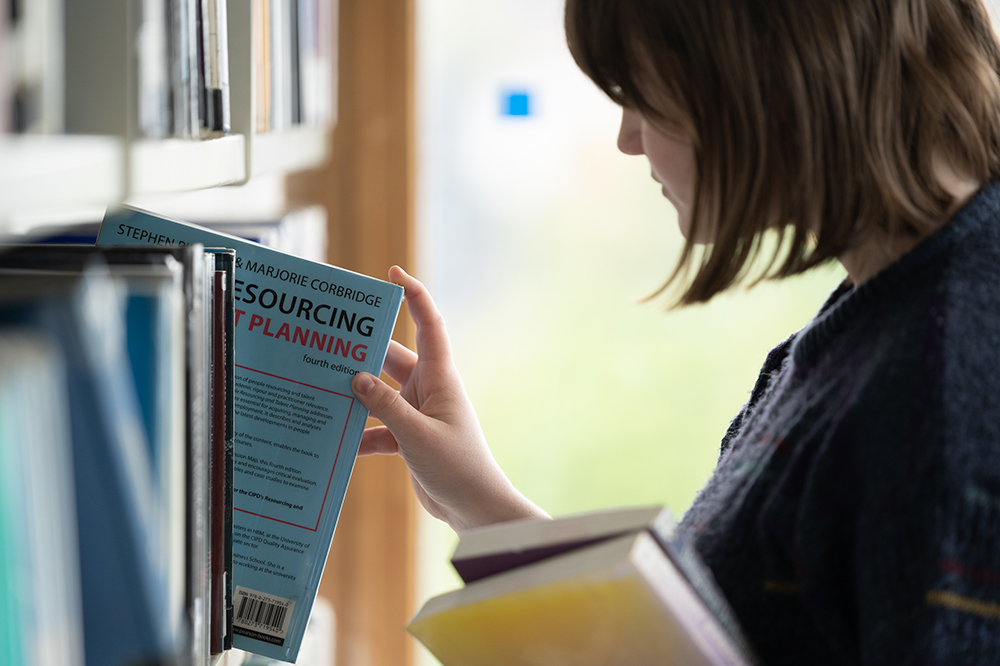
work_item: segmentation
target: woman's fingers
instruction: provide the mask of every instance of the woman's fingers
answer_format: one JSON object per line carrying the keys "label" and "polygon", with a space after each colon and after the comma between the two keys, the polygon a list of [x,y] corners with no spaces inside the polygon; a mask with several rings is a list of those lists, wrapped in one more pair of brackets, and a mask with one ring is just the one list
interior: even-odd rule
{"label": "woman's fingers", "polygon": [[367,428],[363,434],[359,450],[358,455],[362,456],[373,455],[393,455],[398,453],[398,444],[388,428],[383,425]]}
{"label": "woman's fingers", "polygon": [[398,342],[391,340],[386,358],[383,367],[385,374],[401,385],[405,384],[409,379],[412,372],[416,365],[418,358],[417,354]]}
{"label": "woman's fingers", "polygon": [[430,294],[421,282],[409,275],[401,267],[393,266],[389,272],[389,278],[404,288],[406,303],[411,317],[416,325],[416,338],[417,352],[424,361],[432,363],[450,361],[450,345],[444,321]]}
{"label": "woman's fingers", "polygon": [[420,430],[423,421],[427,418],[405,400],[400,393],[379,379],[366,372],[356,374],[352,381],[352,389],[359,400],[369,411],[371,416],[379,420],[393,432],[404,440],[414,432]]}

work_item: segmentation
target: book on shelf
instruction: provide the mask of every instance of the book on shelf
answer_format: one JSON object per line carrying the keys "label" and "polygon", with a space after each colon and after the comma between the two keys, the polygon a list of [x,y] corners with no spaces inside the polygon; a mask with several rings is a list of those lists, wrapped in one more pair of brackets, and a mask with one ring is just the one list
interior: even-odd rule
{"label": "book on shelf", "polygon": [[83,664],[82,618],[79,586],[75,504],[72,477],[72,456],[65,390],[66,364],[58,344],[51,336],[30,328],[0,326],[0,637],[0,662],[7,664],[60,664],[78,666]]}
{"label": "book on shelf", "polygon": [[[218,338],[213,319],[233,319],[233,301],[213,298],[220,266],[234,263],[232,251],[204,251],[200,245],[177,248],[100,248],[92,246],[18,245],[0,250],[0,286],[10,304],[0,312],[0,326],[27,325],[55,328],[63,357],[70,359],[68,389],[74,462],[85,655],[89,663],[116,663],[125,657],[208,664],[212,597],[209,567],[228,569],[225,541],[217,548],[209,540],[213,517],[217,514],[209,470],[216,458],[211,442],[213,415],[232,413],[225,394],[211,393],[207,361],[221,343],[232,356],[231,340]],[[226,496],[232,486],[222,491],[223,526]],[[221,371],[225,371],[227,351],[222,349]]]}
{"label": "book on shelf", "polygon": [[6,11],[0,25],[5,31],[0,37],[0,44],[5,52],[0,58],[4,71],[0,72],[0,83],[7,83],[5,98],[9,105],[0,116],[6,116],[7,130],[17,133],[51,133],[62,131],[62,95],[63,73],[61,39],[62,17],[62,0],[5,0],[0,6]]}
{"label": "book on shelf", "polygon": [[230,127],[228,50],[228,30],[226,16],[226,0],[198,0],[196,5],[197,27],[196,36],[198,40],[197,50],[198,56],[200,124],[199,130],[201,138],[214,138],[228,134]]}
{"label": "book on shelf", "polygon": [[156,500],[152,463],[123,344],[124,315],[120,294],[110,280],[74,275],[17,271],[16,275],[5,269],[3,279],[5,297],[0,314],[0,322],[5,328],[24,329],[56,338],[66,363],[68,407],[72,443],[77,532],[78,536],[85,659],[92,663],[114,663],[128,654],[152,657],[173,652],[171,630],[178,626],[170,617],[169,572],[161,553],[163,530]]}
{"label": "book on shelf", "polygon": [[[167,107],[171,112],[166,127],[161,126],[157,134],[162,136],[164,128],[173,136],[192,138],[216,138],[230,132],[230,118],[227,5],[225,0],[166,0],[168,49],[149,49],[148,58],[156,64],[148,67],[155,81],[167,74],[172,105]],[[145,102],[151,107],[160,102],[162,96],[156,94]],[[161,53],[167,54],[168,61],[160,62]],[[160,0],[147,0],[155,5]]]}
{"label": "book on shelf", "polygon": [[189,0],[166,0],[168,13],[168,38],[167,61],[162,66],[168,68],[171,106],[167,130],[171,136],[190,137],[194,135],[199,124],[198,113],[198,80],[196,50],[196,28],[193,3]]}
{"label": "book on shelf", "polygon": [[12,12],[9,4],[12,0],[0,0],[0,135],[12,132],[12,121],[13,104],[10,65],[10,21]]}
{"label": "book on shelf", "polygon": [[272,85],[271,120],[273,129],[284,129],[293,124],[294,88],[295,75],[293,54],[295,50],[295,25],[291,20],[292,0],[270,0],[269,5],[271,12],[269,23],[271,30],[271,79]]}
{"label": "book on shelf", "polygon": [[337,41],[339,0],[299,0],[299,64],[301,122],[306,125],[317,126],[336,123],[337,97]]}
{"label": "book on shelf", "polygon": [[694,549],[678,533],[670,511],[661,507],[641,507],[575,515],[554,520],[522,520],[471,530],[461,535],[451,562],[466,583],[463,588],[429,599],[407,627],[445,666],[510,666],[557,663],[585,666],[608,664],[742,666],[758,663],[730,608]]}
{"label": "book on shelf", "polygon": [[211,431],[210,481],[211,533],[210,553],[211,571],[211,654],[217,654],[232,647],[233,598],[231,584],[233,573],[232,541],[233,523],[233,481],[235,456],[235,413],[233,400],[235,376],[235,349],[233,344],[235,320],[235,252],[231,250],[210,249],[215,264],[211,279],[213,291],[211,369],[210,375],[212,416]]}
{"label": "book on shelf", "polygon": [[252,59],[254,132],[260,133],[268,131],[271,127],[272,71],[271,60],[271,13],[270,4],[273,0],[252,0]]}
{"label": "book on shelf", "polygon": [[142,0],[138,7],[137,53],[138,77],[138,122],[140,135],[151,138],[163,138],[171,135],[171,73],[169,65],[169,41],[171,32],[169,28],[167,4],[166,0]]}
{"label": "book on shelf", "polygon": [[[229,50],[227,0],[102,0],[95,2],[80,0],[31,0],[30,5],[56,1],[64,11],[65,20],[52,23],[61,41],[47,47],[65,61],[65,80],[49,77],[65,93],[58,100],[60,114],[65,113],[66,129],[73,133],[118,135],[130,138],[161,138],[212,139],[230,133]],[[126,62],[135,57],[135,71]]]}
{"label": "book on shelf", "polygon": [[235,445],[233,547],[233,644],[236,648],[289,662],[296,657],[350,478],[367,414],[350,389],[351,379],[359,370],[379,374],[402,298],[401,287],[324,264],[303,259],[230,236],[124,206],[107,212],[98,239],[98,245],[176,245],[191,242],[236,250],[234,343],[235,347]]}
{"label": "book on shelf", "polygon": [[[229,0],[99,0],[0,0],[0,133],[74,133],[115,135],[136,138],[213,139],[231,133]],[[253,89],[246,97],[252,106],[250,131],[265,132],[299,126],[322,127],[334,121],[336,101],[336,46],[337,0],[240,0],[251,3],[249,34],[235,36],[252,54],[251,74],[244,83]],[[125,63],[134,56],[134,71]]]}
{"label": "book on shelf", "polygon": [[285,129],[298,125],[319,127],[334,120],[336,89],[335,83],[337,0],[253,0],[253,18],[254,32],[252,44],[253,59],[255,131],[259,133]]}

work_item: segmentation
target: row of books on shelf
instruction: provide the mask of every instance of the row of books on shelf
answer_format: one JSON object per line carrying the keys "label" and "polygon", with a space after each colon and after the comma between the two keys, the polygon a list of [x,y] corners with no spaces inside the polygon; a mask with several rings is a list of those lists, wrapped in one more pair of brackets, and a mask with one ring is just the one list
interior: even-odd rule
{"label": "row of books on shelf", "polygon": [[[232,11],[248,13],[251,34],[230,35],[229,3],[223,0],[0,0],[0,133],[125,133],[126,127],[109,127],[108,122],[116,113],[102,114],[101,109],[125,108],[133,98],[136,110],[134,135],[150,138],[217,138],[231,131],[230,50],[232,39],[244,40],[250,50],[252,76],[242,83],[253,87],[254,132],[284,129],[295,125],[324,126],[334,118],[337,0],[252,0],[233,4]],[[125,63],[135,53],[135,75]]]}
{"label": "row of books on shelf", "polygon": [[182,137],[215,138],[230,132],[230,111],[227,6],[225,0],[143,0],[139,3],[140,17],[137,28],[139,129],[142,136],[160,138],[170,136]]}
{"label": "row of books on shelf", "polygon": [[269,660],[296,661],[303,641],[367,415],[348,389],[351,376],[360,370],[379,373],[401,299],[401,288],[225,234],[124,207],[107,212],[94,244],[37,243],[0,246],[0,631],[4,663],[102,665],[128,663],[206,665],[233,648]]}
{"label": "row of books on shelf", "polygon": [[253,0],[253,52],[255,131],[260,133],[288,128],[296,125],[321,126],[334,121],[336,102],[335,97],[337,0]]}
{"label": "row of books on shelf", "polygon": [[0,256],[2,343],[2,440],[4,495],[0,507],[4,545],[0,575],[14,607],[3,612],[4,634],[17,663],[51,663],[39,652],[59,648],[61,663],[114,664],[136,659],[190,658],[190,663],[207,663],[208,656],[232,646],[232,595],[225,582],[232,574],[233,409],[227,395],[233,392],[233,288],[235,252],[206,250],[201,246],[152,250],[27,245],[7,248]]}

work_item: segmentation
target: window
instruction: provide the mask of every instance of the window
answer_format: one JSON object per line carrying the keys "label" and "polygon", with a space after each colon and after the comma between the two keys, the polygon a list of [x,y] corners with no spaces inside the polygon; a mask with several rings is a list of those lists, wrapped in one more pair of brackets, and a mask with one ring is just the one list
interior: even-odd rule
{"label": "window", "polygon": [[[708,305],[665,313],[661,304],[636,302],[658,288],[671,270],[681,243],[674,212],[650,176],[646,158],[625,156],[615,149],[620,110],[577,70],[564,43],[561,0],[509,0],[503,3],[462,0],[420,0],[417,4],[417,218],[420,277],[429,285],[449,325],[455,356],[496,458],[517,487],[550,513],[562,514],[608,506],[667,503],[680,515],[712,472],[722,434],[749,394],[767,351],[809,320],[844,274],[838,265],[791,280],[723,295]],[[426,516],[420,521],[418,602],[460,584],[446,563],[455,539],[449,528]]]}

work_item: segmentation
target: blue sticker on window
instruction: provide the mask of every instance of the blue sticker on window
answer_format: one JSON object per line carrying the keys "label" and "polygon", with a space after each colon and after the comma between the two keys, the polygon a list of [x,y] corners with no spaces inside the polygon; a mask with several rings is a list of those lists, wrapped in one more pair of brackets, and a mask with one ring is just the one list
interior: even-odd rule
{"label": "blue sticker on window", "polygon": [[521,90],[516,92],[506,92],[503,96],[502,113],[507,116],[527,116],[531,115],[531,102],[529,93]]}

